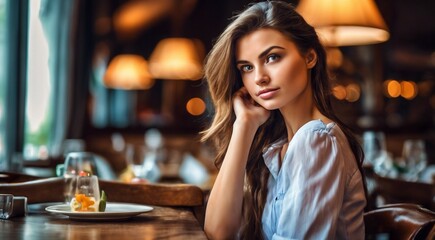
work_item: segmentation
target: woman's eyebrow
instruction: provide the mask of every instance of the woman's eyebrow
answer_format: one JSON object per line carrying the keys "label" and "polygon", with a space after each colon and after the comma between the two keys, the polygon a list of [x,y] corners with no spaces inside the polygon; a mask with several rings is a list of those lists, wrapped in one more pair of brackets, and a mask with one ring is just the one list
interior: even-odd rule
{"label": "woman's eyebrow", "polygon": [[[277,46],[273,45],[275,46],[272,46],[264,50],[264,51],[259,54],[258,58],[260,59],[267,55],[269,52],[276,48],[280,49],[284,49],[283,47]],[[237,60],[236,63],[236,65],[249,63],[248,61],[244,60]]]}
{"label": "woman's eyebrow", "polygon": [[236,66],[240,65],[241,64],[248,64],[249,62],[245,60],[240,60],[236,61]]}
{"label": "woman's eyebrow", "polygon": [[278,46],[273,45],[275,46],[272,46],[263,51],[258,57],[260,59],[264,57],[266,55],[272,50],[276,48],[283,49],[285,48]]}

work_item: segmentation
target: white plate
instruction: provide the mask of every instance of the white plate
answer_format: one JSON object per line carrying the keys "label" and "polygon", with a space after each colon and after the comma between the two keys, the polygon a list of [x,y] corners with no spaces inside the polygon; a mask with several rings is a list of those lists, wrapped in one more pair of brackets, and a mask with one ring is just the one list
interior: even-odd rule
{"label": "white plate", "polygon": [[153,208],[149,206],[143,205],[134,204],[118,203],[107,203],[106,207],[105,212],[72,212],[70,206],[67,204],[63,204],[51,206],[45,208],[46,211],[54,213],[58,213],[69,216],[70,219],[83,220],[109,220],[126,219],[153,210]]}

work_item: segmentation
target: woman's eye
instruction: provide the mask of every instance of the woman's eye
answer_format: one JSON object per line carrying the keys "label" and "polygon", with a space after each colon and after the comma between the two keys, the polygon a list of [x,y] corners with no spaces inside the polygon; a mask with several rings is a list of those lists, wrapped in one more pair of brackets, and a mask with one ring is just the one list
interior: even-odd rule
{"label": "woman's eye", "polygon": [[267,55],[266,63],[273,62],[279,59],[279,56],[276,54],[272,54],[268,56]]}
{"label": "woman's eye", "polygon": [[248,65],[244,65],[240,67],[240,71],[243,72],[248,72],[252,70],[253,69],[252,66]]}

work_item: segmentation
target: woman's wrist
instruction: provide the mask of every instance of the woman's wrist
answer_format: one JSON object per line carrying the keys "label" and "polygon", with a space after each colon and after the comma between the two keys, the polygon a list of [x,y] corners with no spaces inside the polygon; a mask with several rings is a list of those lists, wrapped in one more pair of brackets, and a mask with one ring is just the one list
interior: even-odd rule
{"label": "woman's wrist", "polygon": [[243,132],[251,133],[255,134],[255,133],[259,127],[257,123],[254,121],[246,119],[241,119],[237,118],[233,124],[233,131],[236,130],[245,131]]}

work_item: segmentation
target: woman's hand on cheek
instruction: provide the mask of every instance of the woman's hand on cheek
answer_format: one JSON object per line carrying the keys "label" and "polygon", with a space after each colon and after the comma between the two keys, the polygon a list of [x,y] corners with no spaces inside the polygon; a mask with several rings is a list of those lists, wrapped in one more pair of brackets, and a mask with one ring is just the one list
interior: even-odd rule
{"label": "woman's hand on cheek", "polygon": [[235,113],[237,120],[241,120],[247,123],[254,123],[258,127],[268,120],[271,112],[267,110],[255,102],[249,94],[245,87],[240,88],[233,96],[233,105]]}

